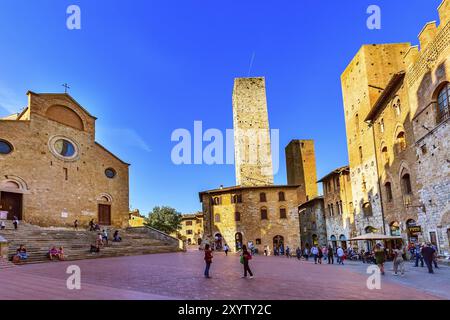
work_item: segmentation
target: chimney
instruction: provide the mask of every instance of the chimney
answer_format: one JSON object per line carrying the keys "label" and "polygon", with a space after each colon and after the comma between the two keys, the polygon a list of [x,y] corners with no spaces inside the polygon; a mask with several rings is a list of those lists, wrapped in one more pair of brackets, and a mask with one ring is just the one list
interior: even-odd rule
{"label": "chimney", "polygon": [[419,50],[418,46],[411,46],[404,56],[404,63],[407,71],[417,60],[419,55]]}
{"label": "chimney", "polygon": [[440,19],[440,26],[442,27],[446,25],[449,22],[450,18],[450,0],[443,0],[441,4],[438,8],[439,15]]}
{"label": "chimney", "polygon": [[437,31],[436,21],[432,21],[427,23],[422,30],[419,35],[420,46],[420,50],[423,51],[434,39],[436,35]]}

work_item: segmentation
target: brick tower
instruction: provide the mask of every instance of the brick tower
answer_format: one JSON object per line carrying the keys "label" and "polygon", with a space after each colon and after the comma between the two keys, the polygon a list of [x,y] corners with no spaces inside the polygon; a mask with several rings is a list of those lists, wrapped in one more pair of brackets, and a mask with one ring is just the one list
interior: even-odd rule
{"label": "brick tower", "polygon": [[285,149],[286,161],[286,165],[288,185],[300,185],[302,190],[303,188],[307,198],[308,199],[312,199],[318,196],[317,177],[316,164],[314,144],[314,140],[292,140]]}
{"label": "brick tower", "polygon": [[235,78],[233,94],[233,113],[235,156],[236,184],[243,186],[260,186],[273,184],[273,170],[271,152],[270,131],[268,117],[265,84],[265,78]]}

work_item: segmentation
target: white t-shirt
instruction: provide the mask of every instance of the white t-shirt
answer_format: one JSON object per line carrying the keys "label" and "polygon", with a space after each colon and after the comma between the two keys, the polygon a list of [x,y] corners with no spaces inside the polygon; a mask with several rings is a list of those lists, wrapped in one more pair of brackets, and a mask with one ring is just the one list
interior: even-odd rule
{"label": "white t-shirt", "polygon": [[344,256],[344,252],[342,248],[338,248],[337,251],[337,255],[340,257]]}

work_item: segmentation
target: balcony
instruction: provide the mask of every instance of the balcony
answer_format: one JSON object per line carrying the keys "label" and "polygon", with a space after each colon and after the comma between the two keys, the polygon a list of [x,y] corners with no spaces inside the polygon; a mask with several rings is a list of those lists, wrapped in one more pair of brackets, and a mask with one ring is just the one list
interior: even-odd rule
{"label": "balcony", "polygon": [[448,106],[447,107],[443,109],[437,110],[437,117],[436,121],[438,125],[439,124],[447,120],[450,116],[450,110]]}

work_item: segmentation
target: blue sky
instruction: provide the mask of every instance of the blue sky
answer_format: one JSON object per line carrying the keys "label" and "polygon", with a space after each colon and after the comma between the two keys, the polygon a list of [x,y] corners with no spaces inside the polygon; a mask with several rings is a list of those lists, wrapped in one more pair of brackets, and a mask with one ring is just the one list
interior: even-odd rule
{"label": "blue sky", "polygon": [[[318,177],[348,162],[340,78],[341,73],[362,44],[398,42],[411,42],[417,45],[417,36],[426,21],[438,20],[437,10],[440,0],[339,0],[291,1],[257,0],[140,0],[128,1],[54,0],[12,1],[0,0],[0,117],[19,110],[27,104],[25,93],[29,90],[40,92],[62,92],[61,84],[67,82],[71,87],[70,94],[97,118],[97,140],[125,161],[130,163],[130,205],[147,214],[155,205],[169,205],[184,213],[201,210],[197,192],[235,183],[234,167],[230,165],[174,165],[171,160],[171,150],[175,144],[170,138],[174,129],[185,128],[192,131],[194,120],[203,121],[203,128],[232,129],[231,95],[234,77],[266,76],[270,127],[280,130],[280,171],[275,177],[275,183],[285,184],[284,146],[292,139],[315,139]],[[381,6],[382,30],[370,30],[366,27],[367,7],[373,4]],[[73,3],[81,8],[81,30],[66,29],[67,7]],[[253,64],[249,74],[250,61],[254,54]]]}

